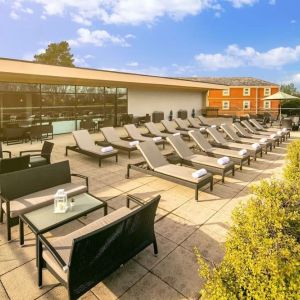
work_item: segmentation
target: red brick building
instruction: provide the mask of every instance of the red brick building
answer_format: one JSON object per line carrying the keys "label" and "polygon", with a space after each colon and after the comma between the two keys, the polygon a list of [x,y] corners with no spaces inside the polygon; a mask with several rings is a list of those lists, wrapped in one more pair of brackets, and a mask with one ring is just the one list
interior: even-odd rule
{"label": "red brick building", "polygon": [[249,114],[255,114],[267,112],[277,115],[280,102],[277,100],[267,101],[262,99],[273,94],[280,90],[280,86],[276,84],[259,79],[248,77],[199,77],[195,78],[189,78],[189,79],[203,82],[219,84],[228,86],[228,88],[223,90],[210,90],[207,95],[207,107],[213,107],[218,108],[218,115],[235,115],[239,116]]}

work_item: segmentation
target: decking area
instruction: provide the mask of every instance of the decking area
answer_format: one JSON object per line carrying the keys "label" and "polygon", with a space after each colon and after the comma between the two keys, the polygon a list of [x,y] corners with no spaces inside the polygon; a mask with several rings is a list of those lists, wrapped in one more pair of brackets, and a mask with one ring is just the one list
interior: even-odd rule
{"label": "decking area", "polygon": [[[201,282],[197,272],[197,264],[193,250],[196,246],[202,255],[208,260],[216,264],[222,259],[224,242],[230,223],[231,212],[239,203],[247,201],[250,195],[250,185],[262,179],[281,175],[285,163],[286,147],[291,141],[300,137],[300,132],[291,132],[291,138],[263,156],[251,161],[251,166],[244,165],[242,172],[236,165],[234,177],[229,174],[223,184],[220,175],[214,175],[214,188],[211,192],[208,186],[199,190],[199,202],[195,201],[194,190],[175,183],[141,173],[133,170],[129,179],[125,178],[128,163],[138,163],[144,159],[138,151],[132,152],[130,160],[125,152],[120,151],[117,164],[114,159],[104,159],[100,168],[97,159],[71,151],[66,158],[65,153],[66,146],[74,144],[72,133],[54,136],[54,146],[51,158],[52,163],[69,159],[72,173],[79,173],[89,177],[89,192],[108,202],[108,213],[126,205],[126,196],[130,194],[140,198],[145,202],[157,195],[161,195],[156,217],[155,229],[158,247],[158,257],[153,256],[153,250],[150,246],[84,295],[81,299],[99,299],[103,300],[118,299],[198,299]],[[25,244],[21,248],[19,244],[18,226],[12,229],[12,241],[7,242],[5,224],[0,224],[0,299],[67,299],[67,291],[48,271],[44,271],[44,281],[42,289],[37,286],[37,275],[35,245],[34,234],[25,226]],[[47,236],[62,236],[103,216],[103,210],[101,209],[47,233]],[[16,157],[20,151],[41,148],[41,142],[4,146],[4,150],[10,150]],[[94,140],[102,140],[101,133],[91,134]],[[165,149],[159,151],[169,153],[173,150],[167,143]],[[194,144],[189,140],[188,145]]]}

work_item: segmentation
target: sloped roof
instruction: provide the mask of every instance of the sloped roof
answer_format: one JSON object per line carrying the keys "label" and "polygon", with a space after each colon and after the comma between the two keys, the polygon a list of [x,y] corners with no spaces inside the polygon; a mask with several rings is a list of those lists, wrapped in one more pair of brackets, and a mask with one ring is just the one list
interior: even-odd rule
{"label": "sloped roof", "polygon": [[232,86],[278,86],[280,85],[270,82],[264,80],[251,77],[185,77],[182,79],[191,80],[202,82],[205,82],[214,84],[218,84]]}

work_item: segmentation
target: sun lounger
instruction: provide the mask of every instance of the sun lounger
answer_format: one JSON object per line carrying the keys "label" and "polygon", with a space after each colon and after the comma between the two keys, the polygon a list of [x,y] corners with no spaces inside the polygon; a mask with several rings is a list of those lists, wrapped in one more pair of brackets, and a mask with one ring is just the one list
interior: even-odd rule
{"label": "sun lounger", "polygon": [[[260,138],[264,137],[265,138],[270,138],[270,135],[272,134],[263,133],[256,130],[247,120],[244,120],[240,122],[247,128],[249,132],[257,136],[260,136]],[[280,133],[280,135],[275,134],[278,136],[278,145],[280,141],[281,143],[283,138],[282,137]]]}
{"label": "sun lounger", "polygon": [[222,165],[218,163],[218,159],[204,155],[198,154],[194,154],[190,149],[185,143],[180,136],[174,136],[166,138],[167,140],[176,152],[181,159],[182,163],[191,166],[198,168],[204,168],[213,174],[222,174],[222,182],[224,182],[224,178],[226,173],[231,172],[234,177],[234,164],[231,160],[227,163]]}
{"label": "sun lounger", "polygon": [[189,136],[187,132],[188,131],[182,130],[177,130],[173,123],[170,121],[166,120],[162,120],[161,122],[165,128],[167,132],[172,134],[181,133],[179,134],[185,137],[188,137],[189,139]]}
{"label": "sun lounger", "polygon": [[198,190],[206,184],[210,184],[210,189],[213,190],[213,177],[211,173],[208,173],[198,178],[193,178],[194,169],[188,167],[170,164],[164,156],[160,152],[156,145],[151,141],[141,143],[137,146],[144,158],[146,162],[142,162],[135,164],[128,164],[127,169],[127,178],[129,178],[130,168],[138,171],[165,179],[185,186],[190,187],[195,189],[195,198],[198,202]]}
{"label": "sun lounger", "polygon": [[236,134],[235,130],[233,130],[231,126],[226,124],[222,124],[221,127],[222,129],[231,140],[238,143],[243,143],[248,144],[259,143],[265,150],[266,155],[268,146],[271,152],[272,150],[272,141],[268,139],[269,140],[264,141],[263,139],[258,139],[244,138],[240,137]]}
{"label": "sun lounger", "polygon": [[165,142],[162,138],[161,136],[156,136],[152,138],[150,137],[142,136],[140,132],[135,126],[134,124],[126,124],[128,125],[124,125],[124,127],[130,138],[131,138],[140,142],[150,141],[154,141],[156,145],[163,145],[163,148],[165,148]]}
{"label": "sun lounger", "polygon": [[206,126],[200,124],[200,123],[199,119],[191,117],[188,117],[187,119],[191,126],[191,127],[199,129],[203,131],[204,132],[205,132]]}
{"label": "sun lounger", "polygon": [[153,136],[160,136],[165,139],[169,136],[170,136],[173,134],[161,132],[153,122],[148,122],[146,123],[145,124],[146,128],[148,129],[150,134]]}
{"label": "sun lounger", "polygon": [[198,148],[204,152],[209,156],[215,157],[219,158],[224,156],[224,155],[231,158],[234,162],[239,164],[240,168],[241,171],[243,162],[248,162],[248,165],[250,165],[250,154],[248,153],[243,155],[239,154],[239,151],[221,148],[213,147],[201,133],[201,132],[196,130],[192,130],[188,132],[198,147]]}
{"label": "sun lounger", "polygon": [[278,133],[278,131],[282,131],[282,137],[284,137],[286,141],[289,136],[290,138],[290,131],[288,128],[286,131],[280,130],[277,128],[266,128],[261,125],[258,121],[254,119],[249,119],[250,123],[259,131],[264,132],[267,134]]}
{"label": "sun lounger", "polygon": [[68,150],[74,151],[82,154],[89,155],[87,156],[98,158],[99,162],[99,166],[101,166],[101,163],[102,159],[103,159],[115,156],[116,162],[118,161],[118,151],[112,148],[109,149],[96,145],[91,137],[89,132],[86,130],[79,130],[72,133],[74,138],[76,142],[76,146],[66,146],[66,150],[65,154],[67,157],[68,153]]}
{"label": "sun lounger", "polygon": [[[258,135],[250,133],[240,124],[242,123],[237,122],[232,124],[235,129],[236,129],[238,133],[244,137],[249,138],[259,139],[264,138],[260,135]],[[278,146],[279,144],[279,138],[278,136],[274,134],[276,136],[272,137],[271,136],[267,137],[263,137],[271,140],[272,140],[273,146],[275,148],[277,143]]]}
{"label": "sun lounger", "polygon": [[184,120],[180,118],[175,118],[174,120],[178,126],[179,129],[182,130],[188,131],[194,129],[198,129],[198,127],[192,127],[189,122],[188,120]]}
{"label": "sun lounger", "polygon": [[[218,132],[216,128],[211,128],[207,128],[207,132],[212,136],[216,143],[220,145],[222,147],[239,150],[246,149],[254,159],[255,161],[258,153],[262,158],[262,147],[258,144],[257,143],[258,146],[257,148],[253,148],[253,145],[252,145],[237,143],[230,142],[224,138],[222,134],[219,132]],[[256,143],[252,143],[255,144],[257,144]]]}
{"label": "sun lounger", "polygon": [[[118,135],[116,131],[113,127],[104,127],[100,129],[105,139],[109,144],[118,149],[123,151],[128,152],[128,157],[130,160],[131,153],[132,151],[136,151],[137,149],[136,144],[138,143],[134,143],[127,141],[122,140]],[[97,141],[96,143],[98,144],[101,142]]]}

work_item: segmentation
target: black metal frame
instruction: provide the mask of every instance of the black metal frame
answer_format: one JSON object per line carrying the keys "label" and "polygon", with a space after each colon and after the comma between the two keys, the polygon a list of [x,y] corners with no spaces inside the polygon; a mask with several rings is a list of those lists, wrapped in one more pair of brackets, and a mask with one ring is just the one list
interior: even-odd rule
{"label": "black metal frame", "polygon": [[76,145],[72,146],[66,146],[65,152],[65,156],[68,156],[68,150],[69,150],[86,155],[92,157],[94,157],[98,159],[98,164],[100,168],[102,164],[102,160],[107,158],[115,156],[116,164],[118,161],[118,154],[117,152],[111,153],[107,152],[109,153],[97,154],[89,151],[83,150]]}
{"label": "black metal frame", "polygon": [[[138,163],[132,164],[128,164],[127,167],[127,172],[125,178],[128,179],[130,178],[130,169],[136,170],[149,175],[158,177],[179,184],[195,189],[195,200],[198,201],[198,192],[200,188],[209,183],[210,183],[210,189],[212,192],[213,188],[213,177],[210,173],[206,175],[205,176],[200,182],[196,183],[192,182],[172,176],[157,172],[153,170],[151,170],[147,163],[144,161]],[[207,176],[207,175],[211,175],[212,176]]]}
{"label": "black metal frame", "polygon": [[[128,194],[127,199],[127,207],[131,200],[143,206],[142,207],[107,225],[91,232],[81,237],[74,239],[70,255],[70,259],[68,263],[64,261],[56,250],[47,240],[43,235],[39,235],[38,240],[38,254],[37,258],[38,264],[38,285],[42,287],[42,270],[45,266],[68,290],[69,299],[77,299],[82,295],[104,279],[113,272],[149,245],[153,244],[155,256],[158,252],[157,243],[154,230],[154,222],[155,214],[160,198],[160,194],[144,205],[138,198]],[[67,273],[67,283],[43,260],[43,252],[44,248],[48,250],[59,265]]]}

